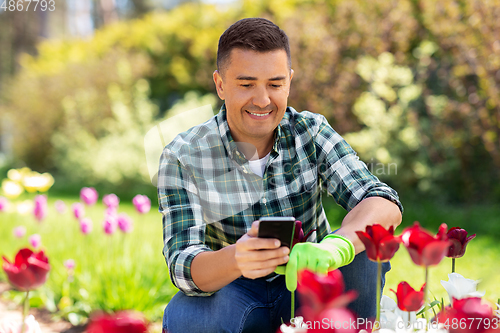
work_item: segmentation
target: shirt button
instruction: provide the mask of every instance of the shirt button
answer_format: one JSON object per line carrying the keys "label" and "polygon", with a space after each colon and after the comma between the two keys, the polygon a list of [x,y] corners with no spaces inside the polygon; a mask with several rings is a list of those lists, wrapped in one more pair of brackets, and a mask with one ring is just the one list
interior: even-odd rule
{"label": "shirt button", "polygon": [[267,203],[267,199],[265,198],[263,198],[262,201],[263,204],[266,204]]}
{"label": "shirt button", "polygon": [[249,172],[245,169],[247,168],[242,168],[243,172],[246,174]]}
{"label": "shirt button", "polygon": [[236,155],[239,156],[241,156],[241,153],[238,151],[236,151]]}

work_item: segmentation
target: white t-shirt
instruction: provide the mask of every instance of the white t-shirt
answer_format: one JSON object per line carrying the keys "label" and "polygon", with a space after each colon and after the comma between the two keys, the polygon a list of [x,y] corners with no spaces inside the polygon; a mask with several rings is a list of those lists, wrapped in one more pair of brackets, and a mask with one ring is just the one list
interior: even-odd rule
{"label": "white t-shirt", "polygon": [[256,160],[249,160],[249,166],[252,172],[261,177],[263,177],[264,171],[265,171],[265,167],[270,155],[270,151],[266,156],[260,159]]}

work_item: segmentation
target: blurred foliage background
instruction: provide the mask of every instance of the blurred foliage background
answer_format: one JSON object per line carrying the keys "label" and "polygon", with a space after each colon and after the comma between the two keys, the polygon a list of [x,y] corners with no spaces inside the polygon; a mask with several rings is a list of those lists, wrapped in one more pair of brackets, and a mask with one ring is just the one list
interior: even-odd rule
{"label": "blurred foliage background", "polygon": [[[72,322],[77,324],[94,309],[115,310],[129,307],[144,312],[152,321],[161,318],[161,310],[176,291],[168,281],[161,251],[160,219],[155,202],[156,188],[151,184],[144,147],[144,135],[168,117],[209,104],[216,113],[222,102],[216,96],[211,74],[215,69],[218,38],[229,25],[244,17],[266,17],[280,26],[290,37],[294,75],[288,104],[298,110],[307,110],[325,115],[333,126],[354,147],[373,173],[399,191],[404,207],[403,228],[417,220],[434,232],[441,223],[462,227],[482,238],[468,247],[472,253],[459,266],[468,278],[483,278],[491,300],[500,297],[496,272],[491,271],[498,256],[500,181],[500,6],[499,0],[222,0],[214,1],[150,0],[56,0],[56,11],[0,11],[0,180],[6,178],[7,170],[27,166],[41,173],[50,172],[56,180],[48,198],[52,205],[57,198],[74,203],[82,186],[94,186],[102,193],[118,193],[125,211],[133,212],[128,201],[139,192],[153,199],[152,213],[139,218],[135,236],[104,240],[99,233],[87,239],[80,234],[69,218],[53,214],[43,226],[28,218],[0,212],[2,252],[14,253],[21,241],[12,237],[12,228],[25,224],[29,233],[41,233],[54,266],[49,283],[33,300],[71,321],[70,313],[80,314]],[[387,285],[395,289],[398,282],[409,277],[404,253],[393,260],[393,271]],[[75,283],[65,291],[63,259],[79,258]],[[337,228],[346,212],[325,197],[325,211],[333,228]],[[436,291],[449,268],[446,261],[430,283]],[[102,208],[91,210],[89,215],[98,222]],[[81,244],[93,250],[84,257]],[[130,249],[131,254],[118,255],[123,247]],[[32,195],[24,192],[19,199],[32,199]],[[412,283],[424,283],[411,275]],[[62,302],[70,295],[72,304]]]}
{"label": "blurred foliage background", "polygon": [[[145,165],[143,137],[148,130],[165,118],[176,103],[185,103],[186,95],[201,101],[215,94],[212,76],[215,65],[218,38],[227,27],[240,18],[256,16],[268,18],[285,30],[290,38],[294,76],[289,104],[298,110],[308,110],[325,115],[337,131],[346,137],[377,176],[391,184],[407,201],[422,198],[456,203],[497,202],[500,198],[500,29],[500,3],[496,0],[300,0],[280,0],[260,1],[240,0],[220,5],[197,2],[182,3],[160,11],[140,1],[133,1],[136,10],[115,20],[104,10],[91,35],[77,38],[50,38],[19,49],[13,65],[3,57],[0,105],[2,145],[1,170],[27,165],[38,172],[49,171],[64,182],[56,182],[55,188],[73,184],[128,189],[144,186],[151,188]],[[12,20],[13,13],[1,12],[0,23],[6,24]]]}

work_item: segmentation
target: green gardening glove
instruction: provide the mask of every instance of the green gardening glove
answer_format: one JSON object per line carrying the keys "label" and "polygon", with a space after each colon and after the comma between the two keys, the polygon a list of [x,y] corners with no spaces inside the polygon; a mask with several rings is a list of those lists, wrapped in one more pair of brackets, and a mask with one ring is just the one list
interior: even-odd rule
{"label": "green gardening glove", "polygon": [[295,291],[297,287],[297,280],[298,272],[304,269],[307,269],[313,272],[321,274],[327,274],[327,272],[346,265],[352,262],[355,256],[355,248],[351,241],[342,236],[334,234],[329,234],[319,243],[314,243],[308,242],[295,244],[289,256],[289,260],[286,266],[278,267],[275,272],[279,274],[285,274],[286,280],[286,286],[289,291]]}

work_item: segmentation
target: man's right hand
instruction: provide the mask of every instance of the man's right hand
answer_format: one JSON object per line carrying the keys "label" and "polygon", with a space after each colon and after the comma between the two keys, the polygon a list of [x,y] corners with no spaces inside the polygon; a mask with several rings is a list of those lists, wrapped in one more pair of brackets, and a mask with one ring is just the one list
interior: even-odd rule
{"label": "man's right hand", "polygon": [[266,276],[274,271],[278,265],[287,263],[289,259],[289,249],[285,246],[280,247],[280,242],[278,239],[262,238],[258,238],[258,231],[259,221],[254,221],[252,224],[251,229],[236,242],[235,259],[242,276],[252,279]]}

